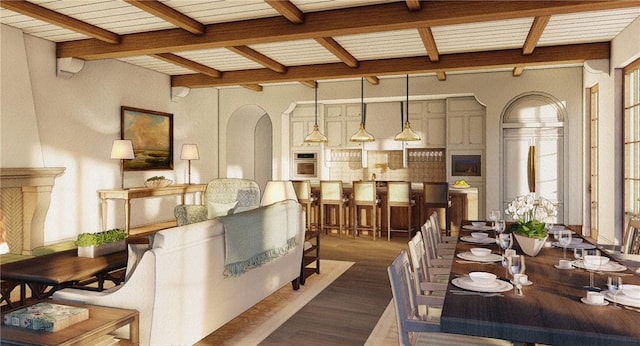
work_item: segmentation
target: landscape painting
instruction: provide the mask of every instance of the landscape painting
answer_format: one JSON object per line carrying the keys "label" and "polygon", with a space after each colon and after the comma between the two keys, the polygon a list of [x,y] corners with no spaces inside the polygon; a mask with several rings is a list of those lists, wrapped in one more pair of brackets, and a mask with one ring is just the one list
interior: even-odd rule
{"label": "landscape painting", "polygon": [[124,160],[124,170],[130,171],[151,170],[168,170],[173,169],[173,115],[171,114],[128,107],[121,106],[121,138],[132,141],[135,157],[133,160]]}

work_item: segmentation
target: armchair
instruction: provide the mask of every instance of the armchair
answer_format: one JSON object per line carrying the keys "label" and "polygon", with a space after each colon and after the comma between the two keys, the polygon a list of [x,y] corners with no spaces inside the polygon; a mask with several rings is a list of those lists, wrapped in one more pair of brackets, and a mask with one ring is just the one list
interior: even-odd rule
{"label": "armchair", "polygon": [[235,178],[218,178],[210,181],[207,185],[204,195],[204,205],[179,205],[175,207],[174,212],[178,226],[181,226],[214,218],[220,216],[241,212],[253,209],[259,207],[261,194],[259,185],[254,180]]}

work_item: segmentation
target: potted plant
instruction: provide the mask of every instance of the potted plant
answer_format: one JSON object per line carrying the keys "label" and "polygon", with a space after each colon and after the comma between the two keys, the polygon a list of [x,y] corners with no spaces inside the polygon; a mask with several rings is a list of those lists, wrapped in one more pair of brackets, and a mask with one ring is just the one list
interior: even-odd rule
{"label": "potted plant", "polygon": [[82,233],[77,236],[76,244],[78,247],[78,257],[86,257],[93,258],[115,252],[126,250],[126,231],[117,228],[101,232],[93,233]]}
{"label": "potted plant", "polygon": [[536,256],[542,248],[548,237],[548,232],[546,220],[550,220],[557,215],[557,208],[547,199],[531,193],[529,194],[516,197],[508,206],[505,213],[513,218],[515,222],[509,226],[507,232],[513,233],[521,248],[524,253],[530,256]]}

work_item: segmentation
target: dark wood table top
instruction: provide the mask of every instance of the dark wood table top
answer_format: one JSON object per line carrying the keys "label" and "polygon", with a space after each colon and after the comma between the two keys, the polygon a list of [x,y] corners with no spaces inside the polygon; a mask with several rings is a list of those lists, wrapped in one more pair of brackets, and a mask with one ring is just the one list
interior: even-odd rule
{"label": "dark wood table top", "polygon": [[[505,278],[506,272],[499,262],[493,265],[460,263],[453,261],[450,280],[441,318],[441,331],[446,332],[490,337],[520,342],[539,343],[553,345],[640,345],[640,312],[624,309],[615,310],[607,306],[593,306],[582,303],[580,299],[586,296],[586,291],[583,286],[589,284],[589,273],[581,269],[561,270],[554,267],[563,256],[561,248],[543,248],[537,257],[525,256],[526,272],[533,284],[523,287],[524,298],[516,297],[513,290],[504,293],[504,297],[490,297],[455,295],[448,291],[459,288],[450,283],[453,278],[474,271],[488,271]],[[627,270],[622,278],[623,283],[632,284],[640,284],[640,277],[627,274],[632,272]],[[595,285],[606,290],[607,273],[594,275]],[[463,252],[479,245],[458,241],[455,253]],[[493,244],[483,246],[491,248],[498,253],[497,245]],[[470,231],[460,230],[460,236],[468,236]],[[567,253],[567,259],[573,260],[573,254],[570,249]],[[515,245],[519,254],[523,254]]]}
{"label": "dark wood table top", "polygon": [[66,283],[74,282],[108,272],[126,267],[127,263],[127,251],[121,251],[103,256],[92,258],[78,257],[76,248],[51,254],[35,257],[20,261],[0,265],[0,279],[5,280],[25,282],[30,282],[53,286],[57,286]]}

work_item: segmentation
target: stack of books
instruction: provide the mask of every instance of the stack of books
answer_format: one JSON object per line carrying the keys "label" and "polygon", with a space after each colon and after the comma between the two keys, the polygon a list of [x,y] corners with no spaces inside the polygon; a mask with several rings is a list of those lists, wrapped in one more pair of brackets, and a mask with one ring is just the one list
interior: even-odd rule
{"label": "stack of books", "polygon": [[55,332],[70,326],[74,324],[89,319],[89,311],[87,308],[42,302],[31,306],[5,314],[3,320],[5,325],[20,327],[38,331]]}

